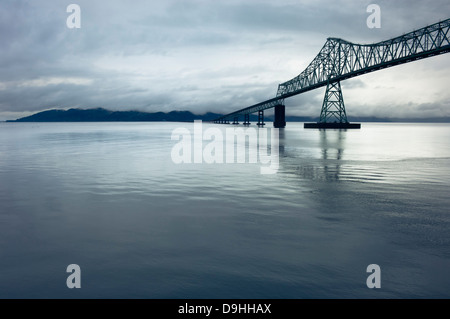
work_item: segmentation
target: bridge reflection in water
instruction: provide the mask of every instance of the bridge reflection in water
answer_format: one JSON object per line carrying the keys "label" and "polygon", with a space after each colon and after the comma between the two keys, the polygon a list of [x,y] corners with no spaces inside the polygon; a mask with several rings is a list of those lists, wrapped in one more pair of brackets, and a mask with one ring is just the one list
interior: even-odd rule
{"label": "bridge reflection in water", "polygon": [[[286,134],[296,134],[295,131],[286,132],[284,129],[279,129],[279,136],[280,173],[293,174],[303,179],[313,181],[340,181],[342,166],[345,162],[344,155],[346,135],[348,131],[344,129],[329,130],[321,129],[314,133],[319,135],[318,140],[318,145],[312,145],[313,149],[307,150],[302,148],[300,152],[297,147],[291,147],[285,144],[286,138]],[[307,144],[312,141],[298,141]],[[288,140],[292,141],[292,137],[288,136]]]}

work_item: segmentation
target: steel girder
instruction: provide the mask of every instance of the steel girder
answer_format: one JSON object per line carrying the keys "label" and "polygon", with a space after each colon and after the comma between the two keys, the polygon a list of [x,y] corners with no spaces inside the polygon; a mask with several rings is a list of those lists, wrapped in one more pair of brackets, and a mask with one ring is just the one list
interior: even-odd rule
{"label": "steel girder", "polygon": [[336,82],[332,82],[327,84],[326,92],[325,95],[320,116],[319,123],[348,123],[342,92],[340,84],[340,80]]}
{"label": "steel girder", "polygon": [[262,102],[246,108],[237,111],[220,117],[214,121],[218,121],[235,117],[241,115],[249,114],[274,107],[277,105],[282,104],[284,103],[284,99],[276,98],[272,98],[272,99]]}
{"label": "steel girder", "polygon": [[356,44],[337,38],[328,38],[325,44],[319,53],[306,69],[296,77],[279,85],[276,97],[287,97],[301,93],[310,88],[326,85],[327,81],[334,82],[391,66],[409,62],[442,53],[449,52],[450,48],[450,19],[443,21],[392,39],[369,45]]}
{"label": "steel girder", "polygon": [[450,52],[450,18],[392,39],[373,44],[355,44],[339,38],[328,38],[319,53],[302,73],[289,81],[279,84],[276,97],[223,116],[216,120],[227,119],[244,114],[252,113],[270,108],[283,103],[286,98],[312,90],[332,83],[389,67],[418,60],[436,55]]}

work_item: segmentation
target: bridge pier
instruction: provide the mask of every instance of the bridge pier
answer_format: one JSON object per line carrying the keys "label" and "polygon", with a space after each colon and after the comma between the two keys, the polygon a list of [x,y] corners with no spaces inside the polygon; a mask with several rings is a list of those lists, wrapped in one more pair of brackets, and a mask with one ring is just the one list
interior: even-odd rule
{"label": "bridge pier", "polygon": [[265,125],[264,120],[264,112],[263,110],[259,110],[258,113],[258,121],[257,125],[260,126],[261,126]]}
{"label": "bridge pier", "polygon": [[279,104],[274,107],[274,120],[273,124],[275,128],[283,128],[286,126],[285,115],[285,105],[281,104]]}
{"label": "bridge pier", "polygon": [[249,119],[249,115],[248,113],[244,115],[244,121],[243,125],[250,125]]}
{"label": "bridge pier", "polygon": [[360,123],[349,123],[347,117],[341,88],[340,81],[332,82],[328,81],[324,98],[319,121],[318,123],[305,123],[303,128],[316,128],[325,129],[329,128],[336,129],[360,129]]}
{"label": "bridge pier", "polygon": [[239,124],[238,119],[238,117],[234,117],[233,122],[232,124],[237,125]]}

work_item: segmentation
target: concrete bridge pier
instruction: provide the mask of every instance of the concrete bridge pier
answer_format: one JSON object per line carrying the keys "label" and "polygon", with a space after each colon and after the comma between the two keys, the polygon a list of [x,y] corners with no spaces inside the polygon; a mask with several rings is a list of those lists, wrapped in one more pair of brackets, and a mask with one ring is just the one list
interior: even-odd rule
{"label": "concrete bridge pier", "polygon": [[260,126],[261,126],[265,125],[264,120],[264,112],[263,110],[259,110],[258,113],[258,121],[257,125]]}
{"label": "concrete bridge pier", "polygon": [[249,118],[249,114],[245,114],[244,117],[244,121],[243,125],[250,125]]}
{"label": "concrete bridge pier", "polygon": [[283,128],[286,126],[285,115],[285,105],[281,104],[279,104],[274,107],[274,120],[273,124],[275,128]]}

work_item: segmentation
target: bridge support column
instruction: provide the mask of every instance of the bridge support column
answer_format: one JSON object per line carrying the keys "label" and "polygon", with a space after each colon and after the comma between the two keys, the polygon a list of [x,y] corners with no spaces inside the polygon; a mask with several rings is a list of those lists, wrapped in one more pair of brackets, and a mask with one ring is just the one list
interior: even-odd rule
{"label": "bridge support column", "polygon": [[238,117],[234,117],[233,122],[232,124],[236,124],[235,125],[239,124],[238,119]]}
{"label": "bridge support column", "polygon": [[283,128],[286,126],[285,115],[285,105],[281,104],[279,104],[274,107],[274,120],[273,124],[275,128]]}
{"label": "bridge support column", "polygon": [[324,98],[319,121],[321,123],[348,123],[342,92],[341,88],[340,81],[335,82],[327,84],[326,92]]}
{"label": "bridge support column", "polygon": [[264,120],[264,112],[265,111],[262,110],[258,111],[258,121],[257,125],[260,126],[261,126],[265,125]]}
{"label": "bridge support column", "polygon": [[319,122],[317,123],[305,123],[303,128],[334,128],[343,129],[360,128],[360,123],[349,123],[347,117],[341,88],[340,81],[334,82],[328,82],[322,106]]}
{"label": "bridge support column", "polygon": [[243,125],[250,125],[249,118],[249,114],[245,114],[244,117],[244,121]]}

